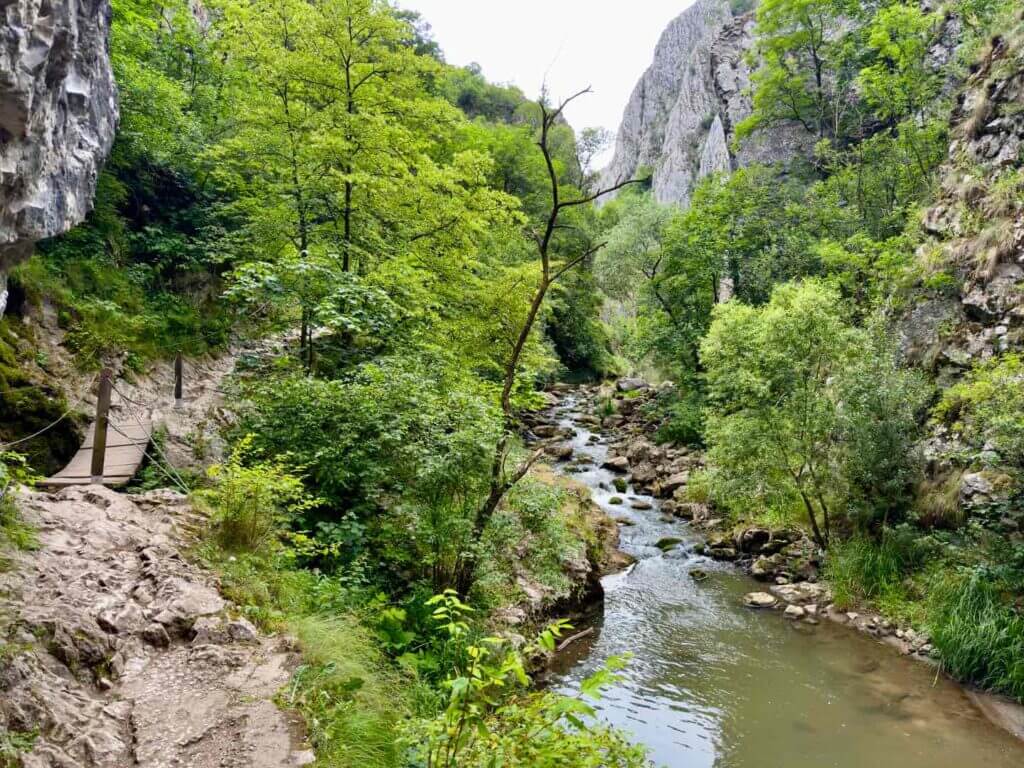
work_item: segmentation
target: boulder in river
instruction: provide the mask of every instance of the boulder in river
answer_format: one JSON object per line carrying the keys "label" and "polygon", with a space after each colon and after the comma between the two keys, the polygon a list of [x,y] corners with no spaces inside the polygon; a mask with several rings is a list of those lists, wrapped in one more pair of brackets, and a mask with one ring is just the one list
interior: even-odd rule
{"label": "boulder in river", "polygon": [[756,554],[761,553],[772,537],[772,532],[765,528],[755,526],[744,529],[736,534],[734,541],[737,550],[747,554]]}
{"label": "boulder in river", "polygon": [[672,537],[663,537],[656,542],[655,546],[663,551],[668,551],[676,547],[682,541],[680,538]]}
{"label": "boulder in river", "polygon": [[549,445],[545,450],[548,455],[558,460],[568,460],[573,454],[573,448],[571,444],[565,443],[557,443],[559,444]]}
{"label": "boulder in river", "polygon": [[629,463],[627,457],[622,456],[607,459],[602,465],[603,468],[617,472],[626,473],[629,469]]}
{"label": "boulder in river", "polygon": [[673,496],[675,491],[686,486],[689,478],[689,471],[685,471],[676,473],[661,481],[657,488],[657,496],[667,498]]}
{"label": "boulder in river", "polygon": [[828,603],[831,598],[828,588],[824,585],[819,583],[803,582],[796,584],[776,585],[771,587],[770,591],[785,602],[790,604],[803,605],[811,603]]}
{"label": "boulder in river", "polygon": [[795,620],[805,618],[806,612],[804,608],[798,605],[788,605],[784,612],[784,616],[788,619]]}
{"label": "boulder in river", "polygon": [[775,606],[778,601],[776,597],[766,592],[751,592],[744,596],[743,601],[744,605],[751,608],[762,609],[771,608]]}

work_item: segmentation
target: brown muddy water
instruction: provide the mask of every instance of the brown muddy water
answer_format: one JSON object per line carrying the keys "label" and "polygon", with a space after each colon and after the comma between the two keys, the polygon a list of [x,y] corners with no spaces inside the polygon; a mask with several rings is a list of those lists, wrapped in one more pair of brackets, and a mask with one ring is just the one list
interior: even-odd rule
{"label": "brown muddy water", "polygon": [[[638,559],[628,571],[604,579],[605,605],[594,636],[571,647],[556,665],[554,687],[569,693],[611,655],[634,654],[619,682],[608,688],[598,706],[601,719],[627,730],[635,741],[646,746],[655,765],[684,768],[1024,768],[1024,744],[988,721],[960,688],[927,665],[901,657],[895,650],[827,621],[817,626],[788,622],[779,612],[757,613],[741,606],[741,597],[758,585],[732,567],[694,554],[693,547],[700,538],[682,522],[663,522],[655,499],[612,490],[612,473],[599,468],[608,453],[605,443],[588,443],[591,433],[577,422],[577,402],[571,396],[556,410],[563,426],[575,428],[575,457],[590,456],[595,464],[571,475],[591,488],[597,502],[612,515],[634,523],[621,526],[621,548]],[[669,535],[684,541],[664,555],[654,544]],[[655,506],[645,511],[630,509],[629,499],[644,499]],[[710,575],[698,583],[689,575],[697,567]],[[627,503],[611,506],[609,500],[619,494]]]}

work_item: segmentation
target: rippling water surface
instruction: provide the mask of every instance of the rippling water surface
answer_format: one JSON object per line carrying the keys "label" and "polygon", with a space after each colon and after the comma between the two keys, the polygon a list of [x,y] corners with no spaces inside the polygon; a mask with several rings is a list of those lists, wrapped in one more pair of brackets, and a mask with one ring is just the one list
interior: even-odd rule
{"label": "rippling water surface", "polygon": [[[575,428],[575,456],[588,455],[596,461],[591,469],[573,476],[590,486],[598,503],[616,517],[629,519],[633,524],[621,526],[621,548],[639,559],[629,571],[605,579],[605,610],[593,640],[578,643],[560,663],[556,685],[569,691],[612,654],[634,654],[620,682],[608,690],[599,707],[604,719],[631,732],[635,740],[647,746],[656,765],[689,768],[1024,768],[1024,744],[988,722],[959,687],[938,676],[926,665],[905,659],[888,647],[826,621],[817,626],[787,622],[779,613],[756,613],[741,606],[740,598],[757,585],[730,567],[693,554],[694,537],[683,523],[663,521],[654,499],[611,490],[612,474],[599,468],[607,454],[607,445],[588,443],[591,433],[574,421],[576,402],[570,397],[559,409],[563,425]],[[684,539],[683,544],[665,555],[653,545],[667,535]],[[654,503],[654,510],[631,510],[628,501],[637,497]],[[699,584],[689,574],[697,567],[711,575]],[[616,494],[628,502],[615,507],[608,502]]]}

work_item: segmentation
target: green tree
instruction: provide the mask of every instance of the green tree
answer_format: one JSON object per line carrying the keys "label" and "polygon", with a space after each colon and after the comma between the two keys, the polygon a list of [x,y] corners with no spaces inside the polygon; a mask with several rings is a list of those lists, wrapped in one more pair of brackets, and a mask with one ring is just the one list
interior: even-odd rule
{"label": "green tree", "polygon": [[820,138],[841,136],[855,101],[850,97],[855,71],[847,38],[841,31],[859,11],[859,4],[845,0],[762,0],[757,9],[756,45],[752,59],[759,65],[751,79],[754,89],[753,114],[737,126],[737,134],[741,139],[760,127],[769,127],[784,121],[793,121]]}
{"label": "green tree", "polygon": [[717,492],[732,505],[765,504],[785,513],[801,508],[817,544],[827,547],[836,522],[870,524],[880,515],[887,518],[906,501],[915,468],[912,444],[916,433],[914,385],[865,330],[849,325],[838,293],[818,281],[779,285],[768,304],[758,309],[734,301],[716,308],[714,322],[700,350],[707,371],[709,459]]}
{"label": "green tree", "polygon": [[[486,187],[491,161],[479,153],[457,149],[451,143],[463,119],[455,109],[429,92],[428,83],[440,63],[407,45],[410,29],[386,4],[375,0],[326,0],[310,3],[282,0],[257,4],[224,0],[220,43],[231,65],[230,98],[236,119],[231,131],[209,155],[217,180],[235,195],[232,211],[246,224],[238,252],[247,273],[281,274],[279,281],[245,280],[245,286],[287,287],[291,305],[299,308],[300,340],[308,369],[314,365],[313,340],[316,330],[326,324],[320,308],[332,306],[331,286],[340,276],[354,271],[391,295],[407,294],[403,303],[429,304],[428,294],[464,269],[478,236],[514,208],[511,199]],[[283,294],[250,293],[246,296],[255,307]]]}
{"label": "green tree", "polygon": [[[565,107],[588,90],[583,90],[552,108],[548,106],[543,96],[538,105],[540,116],[538,144],[546,168],[549,185],[549,198],[545,212],[531,223],[529,235],[534,240],[536,259],[529,266],[536,282],[531,292],[528,307],[513,325],[515,338],[509,350],[503,350],[503,367],[500,403],[506,430],[496,444],[490,474],[489,491],[474,520],[473,539],[479,539],[501,501],[512,487],[522,479],[539,456],[538,452],[509,472],[506,468],[511,439],[516,427],[512,396],[520,379],[522,361],[535,327],[542,315],[549,292],[567,273],[587,263],[605,244],[589,242],[585,232],[573,225],[573,216],[589,207],[599,197],[638,182],[631,180],[586,194],[562,184],[563,168],[558,168],[557,155],[558,130]],[[475,565],[467,562],[459,579],[460,590],[466,592],[473,582]]]}

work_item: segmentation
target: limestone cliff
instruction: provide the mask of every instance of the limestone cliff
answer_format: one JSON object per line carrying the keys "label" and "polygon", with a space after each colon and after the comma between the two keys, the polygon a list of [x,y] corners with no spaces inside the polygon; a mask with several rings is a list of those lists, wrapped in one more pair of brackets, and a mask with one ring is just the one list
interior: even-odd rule
{"label": "limestone cliff", "polygon": [[735,153],[732,146],[735,125],[750,114],[750,67],[745,58],[753,43],[754,14],[733,15],[730,0],[699,0],[668,25],[657,46],[653,62],[633,91],[618,132],[614,158],[602,175],[602,184],[611,185],[626,180],[645,168],[653,170],[653,190],[658,201],[688,204],[695,183],[711,173],[727,171],[756,162],[771,163],[809,152],[811,140],[799,130],[781,127],[749,137]]}
{"label": "limestone cliff", "polygon": [[34,242],[63,232],[81,221],[91,209],[98,171],[112,146],[118,113],[109,52],[110,0],[0,0],[0,315],[6,301],[6,269],[30,253]]}

